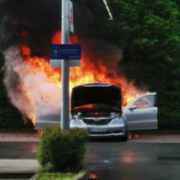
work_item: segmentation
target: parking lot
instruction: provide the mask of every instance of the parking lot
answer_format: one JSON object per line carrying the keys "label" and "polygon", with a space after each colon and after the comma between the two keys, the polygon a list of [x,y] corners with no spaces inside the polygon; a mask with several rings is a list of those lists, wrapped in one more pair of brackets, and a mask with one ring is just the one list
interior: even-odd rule
{"label": "parking lot", "polygon": [[[180,174],[179,168],[180,166],[180,132],[172,132],[164,131],[162,132],[150,133],[135,132],[130,134],[128,142],[121,142],[116,139],[90,139],[87,144],[86,160],[88,163],[91,171],[95,177],[100,180],[109,180],[113,179],[124,180],[167,180],[165,179],[179,180]],[[9,169],[10,170],[18,166],[19,169],[27,167],[30,168],[30,167],[34,168],[37,164],[36,155],[39,144],[39,135],[36,133],[0,133],[0,170],[5,169],[3,170]],[[12,164],[10,167],[3,167],[6,161]],[[14,167],[12,166],[14,161]]]}

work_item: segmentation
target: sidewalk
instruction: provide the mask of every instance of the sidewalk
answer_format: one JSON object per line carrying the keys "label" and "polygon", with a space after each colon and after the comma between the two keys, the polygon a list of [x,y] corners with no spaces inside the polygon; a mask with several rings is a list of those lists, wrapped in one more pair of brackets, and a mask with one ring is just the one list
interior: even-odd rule
{"label": "sidewalk", "polygon": [[31,133],[25,132],[27,133],[21,132],[23,133],[15,132],[10,132],[6,133],[4,132],[0,132],[0,142],[39,142],[40,139],[40,135],[36,132],[32,132],[34,133],[30,132]]}
{"label": "sidewalk", "polygon": [[130,140],[129,138],[128,142],[131,143],[180,143],[180,135],[145,135],[139,134],[141,135],[135,134],[131,135],[129,135]]}
{"label": "sidewalk", "polygon": [[38,171],[39,169],[40,171],[40,167],[37,161],[38,160],[30,160],[28,159],[18,160],[0,159],[0,173],[34,173]]}
{"label": "sidewalk", "polygon": [[[129,133],[129,139],[127,143],[180,143],[180,131],[178,130],[175,131],[171,130],[156,130],[151,131],[133,131]],[[26,132],[13,131],[5,132],[6,131],[2,132],[1,130],[0,135],[0,142],[39,142],[40,140],[40,136],[36,131]]]}
{"label": "sidewalk", "polygon": [[180,143],[180,130],[145,130],[141,131],[133,131],[129,133],[129,141],[127,142],[133,143],[137,142],[138,143]]}

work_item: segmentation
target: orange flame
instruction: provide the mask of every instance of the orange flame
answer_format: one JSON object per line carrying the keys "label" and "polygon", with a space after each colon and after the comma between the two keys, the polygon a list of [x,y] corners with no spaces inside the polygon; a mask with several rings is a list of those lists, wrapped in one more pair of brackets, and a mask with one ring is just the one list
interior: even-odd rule
{"label": "orange flame", "polygon": [[93,173],[91,173],[89,177],[89,179],[97,179],[97,175]]}
{"label": "orange flame", "polygon": [[[88,83],[92,83],[96,82],[107,83],[116,85],[120,84],[124,81],[119,82],[120,78],[116,74],[116,72],[110,72],[113,74],[113,78],[108,76],[109,71],[107,67],[104,65],[102,60],[100,59],[94,63],[88,57],[85,51],[82,52],[81,66],[79,67],[70,67],[70,91],[71,93],[73,87],[83,84]],[[31,69],[34,74],[41,72],[46,74],[48,83],[52,83],[56,85],[57,87],[61,87],[61,69],[59,68],[52,68],[50,65],[49,61],[45,59],[37,57],[32,57],[31,54],[31,49],[26,46],[22,46],[21,48],[21,52],[25,57],[25,61],[28,61],[31,65]],[[140,95],[134,91],[135,96],[130,96],[127,92],[125,88],[122,88],[123,98],[123,105],[127,104],[128,103],[133,100],[136,96]],[[57,31],[52,39],[52,43],[55,44],[60,44],[61,40],[61,33]],[[78,38],[74,35],[72,35],[69,42],[74,44],[78,43]],[[30,101],[33,105],[33,102],[28,94],[28,90],[26,93],[26,97],[28,97]],[[18,87],[19,91],[22,87],[22,85],[19,85]],[[32,117],[33,120],[36,117]]]}

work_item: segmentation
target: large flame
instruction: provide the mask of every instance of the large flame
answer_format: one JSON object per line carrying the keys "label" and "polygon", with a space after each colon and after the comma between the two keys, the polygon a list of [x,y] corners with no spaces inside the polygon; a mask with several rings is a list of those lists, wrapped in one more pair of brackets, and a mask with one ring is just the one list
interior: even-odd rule
{"label": "large flame", "polygon": [[[60,94],[61,83],[61,68],[52,68],[50,65],[49,60],[37,57],[31,56],[31,52],[30,48],[24,45],[20,49],[21,53],[23,56],[23,63],[25,63],[27,67],[23,72],[18,72],[21,80],[17,90],[21,91],[28,100],[32,107],[36,106],[36,100],[42,96],[41,99],[47,103],[47,106],[52,106],[53,101],[57,105],[60,100],[57,93],[59,91]],[[83,84],[88,83],[100,82],[104,83],[108,83],[121,86],[122,90],[123,98],[123,106],[125,105],[141,94],[141,92],[134,87],[132,83],[129,84],[126,80],[126,78],[116,74],[116,71],[105,66],[102,59],[97,59],[95,62],[91,60],[92,55],[90,57],[84,48],[82,52],[81,67],[70,67],[70,87],[69,91],[71,92],[73,87]],[[35,84],[29,83],[28,86],[24,79],[28,79],[30,74],[34,78],[32,79],[36,79],[36,77],[43,79],[43,83],[49,84],[48,88],[46,89],[50,89],[49,86],[55,87],[55,91],[53,92],[46,90],[42,93],[42,88],[37,87],[42,85],[38,83],[38,78],[37,83],[33,82]],[[61,33],[57,31],[52,39],[52,44],[60,44],[61,40]],[[31,110],[29,117],[35,122],[36,114],[35,110]],[[70,43],[78,43],[78,37],[72,35],[70,39]],[[33,88],[39,91],[39,96],[35,95],[32,91]],[[43,97],[43,93],[47,93],[45,97]],[[50,98],[52,103],[48,105]],[[41,74],[41,76],[37,75]],[[111,74],[111,76],[108,75]]]}

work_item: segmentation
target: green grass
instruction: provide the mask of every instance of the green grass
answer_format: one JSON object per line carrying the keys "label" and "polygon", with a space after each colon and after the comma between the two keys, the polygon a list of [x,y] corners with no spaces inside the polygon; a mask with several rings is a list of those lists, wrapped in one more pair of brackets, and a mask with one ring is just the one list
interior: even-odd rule
{"label": "green grass", "polygon": [[77,174],[71,173],[42,173],[40,177],[39,176],[38,180],[70,180]]}

